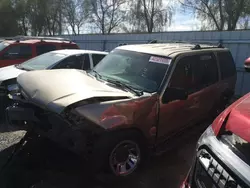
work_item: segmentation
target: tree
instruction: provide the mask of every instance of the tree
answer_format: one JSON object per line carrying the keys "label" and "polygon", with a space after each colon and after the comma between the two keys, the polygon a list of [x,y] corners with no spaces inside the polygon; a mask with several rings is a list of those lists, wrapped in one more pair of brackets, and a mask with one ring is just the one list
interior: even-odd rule
{"label": "tree", "polygon": [[220,31],[225,30],[225,29],[230,31],[236,29],[239,19],[244,16],[248,12],[250,0],[183,0],[185,1],[180,1],[180,2],[185,9],[190,9],[194,11],[199,19],[203,22],[203,27],[205,27],[209,26],[210,29],[215,29]]}
{"label": "tree", "polygon": [[[170,26],[173,12],[173,8],[169,5],[167,4],[163,4],[163,0],[132,0],[129,5],[131,8],[129,14],[127,15],[129,19],[128,18],[132,31],[135,32],[146,32],[150,33],[154,32],[163,31],[165,25],[169,24]],[[167,2],[171,2],[169,1],[164,1]]]}
{"label": "tree", "polygon": [[100,30],[102,34],[109,34],[120,26],[125,19],[125,11],[123,5],[125,5],[126,1],[127,0],[86,0],[85,5],[86,14],[88,15],[89,21],[89,22],[93,24]]}
{"label": "tree", "polygon": [[80,31],[86,19],[84,10],[84,1],[80,0],[65,0],[61,3],[63,3],[63,7],[64,11],[63,13],[65,16],[67,23],[70,27],[74,35],[80,34]]}
{"label": "tree", "polygon": [[0,0],[0,18],[1,16],[0,23],[0,36],[11,36],[20,34],[20,32],[17,21],[17,15],[15,10],[13,7],[13,3],[9,0]]}

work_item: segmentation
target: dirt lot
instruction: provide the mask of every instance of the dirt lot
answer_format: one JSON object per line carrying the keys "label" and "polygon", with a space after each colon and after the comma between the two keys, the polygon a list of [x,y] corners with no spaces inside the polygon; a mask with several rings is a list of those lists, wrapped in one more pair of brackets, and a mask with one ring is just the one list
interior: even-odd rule
{"label": "dirt lot", "polygon": [[25,132],[12,129],[8,131],[1,131],[0,136],[0,168],[2,169],[0,172],[0,188],[26,188],[30,187],[53,188],[78,188],[83,187],[108,188],[115,187],[124,188],[128,187],[133,188],[166,188],[168,187],[173,188],[178,187],[184,178],[190,166],[196,143],[196,142],[204,128],[210,123],[205,123],[204,125],[200,125],[190,131],[184,140],[182,136],[175,140],[178,143],[176,148],[159,156],[155,156],[150,159],[147,165],[138,171],[135,176],[128,180],[119,181],[115,181],[108,176],[103,175],[91,181],[88,176],[87,169],[79,165],[77,157],[67,152],[60,149],[49,141],[42,138],[35,139],[28,143],[20,153],[13,159],[10,165],[3,169],[2,167],[6,162],[13,149],[15,144],[21,139]]}

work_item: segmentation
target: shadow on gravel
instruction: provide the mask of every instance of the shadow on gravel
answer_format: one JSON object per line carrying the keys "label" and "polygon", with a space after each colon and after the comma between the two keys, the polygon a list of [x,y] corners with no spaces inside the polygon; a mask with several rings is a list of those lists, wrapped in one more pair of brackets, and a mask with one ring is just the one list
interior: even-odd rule
{"label": "shadow on gravel", "polygon": [[[1,172],[0,177],[0,187],[3,188],[80,188],[125,188],[129,187],[132,188],[172,188],[179,187],[180,183],[184,178],[191,164],[196,142],[200,135],[207,126],[208,124],[199,126],[199,129],[191,129],[189,136],[182,140],[181,136],[177,138],[178,146],[175,148],[159,156],[155,156],[150,159],[146,165],[142,168],[131,178],[117,181],[110,176],[104,174],[94,178],[93,177],[89,177],[87,164],[82,164],[80,159],[73,154],[58,147],[55,144],[44,138],[38,137],[31,140],[25,145],[22,151],[15,156],[10,165]],[[2,166],[3,161],[6,161],[7,157],[11,152],[15,146],[12,146],[0,152],[0,165]]]}

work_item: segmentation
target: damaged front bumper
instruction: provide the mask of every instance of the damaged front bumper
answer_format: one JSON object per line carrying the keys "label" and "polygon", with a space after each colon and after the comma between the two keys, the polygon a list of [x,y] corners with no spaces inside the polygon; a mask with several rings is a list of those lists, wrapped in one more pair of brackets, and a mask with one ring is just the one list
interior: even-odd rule
{"label": "damaged front bumper", "polygon": [[6,114],[8,123],[17,126],[24,129],[28,131],[33,131],[38,134],[46,137],[55,142],[62,147],[68,149],[73,152],[79,154],[86,154],[91,152],[94,142],[104,130],[97,126],[89,125],[92,123],[86,121],[78,125],[74,124],[67,120],[67,118],[55,113],[49,112],[38,107],[26,101],[19,98],[15,98],[13,104],[6,109]]}

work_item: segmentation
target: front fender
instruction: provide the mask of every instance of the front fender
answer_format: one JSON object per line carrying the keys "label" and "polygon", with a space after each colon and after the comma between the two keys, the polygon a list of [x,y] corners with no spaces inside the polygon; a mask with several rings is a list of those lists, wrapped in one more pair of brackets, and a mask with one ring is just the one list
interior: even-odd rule
{"label": "front fender", "polygon": [[149,97],[143,97],[136,99],[130,99],[115,101],[111,101],[92,104],[82,106],[75,109],[79,116],[83,116],[89,120],[102,127],[106,130],[113,130],[131,128],[136,128],[142,131],[146,137],[151,137],[150,133],[150,129],[156,126],[158,115],[157,116],[158,110],[158,95],[153,95]]}

